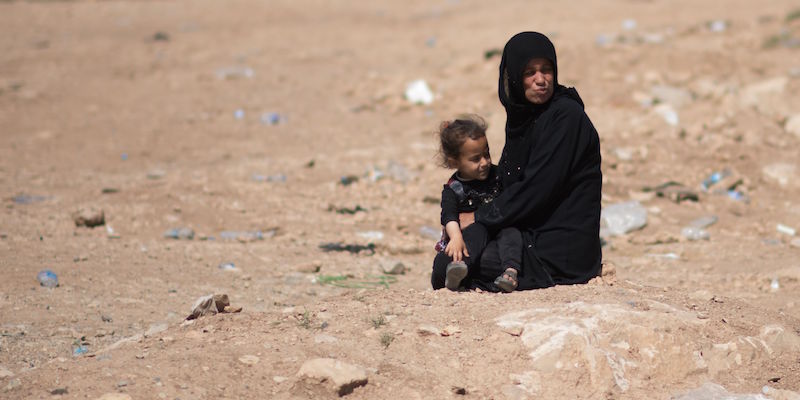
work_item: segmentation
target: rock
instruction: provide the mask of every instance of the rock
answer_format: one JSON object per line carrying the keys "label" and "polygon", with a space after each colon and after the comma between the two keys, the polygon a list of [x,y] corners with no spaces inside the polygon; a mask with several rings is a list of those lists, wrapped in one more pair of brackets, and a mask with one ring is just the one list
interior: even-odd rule
{"label": "rock", "polygon": [[762,169],[762,173],[769,179],[777,182],[781,186],[786,186],[795,181],[796,166],[794,164],[784,163],[774,163],[764,166]]}
{"label": "rock", "polygon": [[307,361],[302,365],[297,375],[302,378],[315,383],[328,385],[333,387],[333,389],[339,396],[343,396],[353,392],[356,387],[365,386],[368,382],[367,372],[365,368],[330,358],[319,358]]}
{"label": "rock", "polygon": [[417,329],[417,333],[421,336],[439,336],[441,332],[439,329],[433,326],[429,325],[422,325],[424,326],[419,326]]}
{"label": "rock", "polygon": [[316,273],[320,271],[322,266],[322,262],[318,260],[314,260],[314,261],[297,265],[293,268],[296,272],[307,273]]}
{"label": "rock", "polygon": [[338,341],[339,340],[335,337],[330,335],[323,334],[319,334],[314,337],[314,342],[318,344],[323,343],[334,343]]}
{"label": "rock", "polygon": [[795,114],[788,118],[784,127],[785,130],[800,139],[800,114]]}
{"label": "rock", "polygon": [[653,112],[662,117],[667,124],[674,127],[679,125],[680,120],[677,111],[668,103],[662,103],[653,107]]}
{"label": "rock", "polygon": [[[524,310],[507,314],[495,319],[500,328],[524,327],[520,339],[531,359],[528,367],[543,382],[558,380],[560,385],[544,385],[537,389],[536,398],[557,398],[560,386],[587,385],[586,389],[596,393],[611,391],[625,392],[646,382],[666,376],[679,381],[705,371],[706,367],[703,360],[694,354],[694,343],[685,343],[683,333],[701,328],[704,323],[696,314],[654,301],[642,302],[641,307],[633,308],[628,304],[593,304],[578,301],[565,304]],[[674,371],[681,371],[678,377]]]}
{"label": "rock", "polygon": [[103,210],[92,207],[87,208],[81,208],[73,214],[73,219],[77,227],[85,226],[86,227],[93,227],[103,225],[105,224],[105,219]]}
{"label": "rock", "polygon": [[166,323],[159,323],[155,324],[152,324],[146,332],[144,337],[150,337],[159,333],[167,330],[168,328],[168,324]]}
{"label": "rock", "polygon": [[401,275],[405,274],[406,270],[405,265],[400,261],[388,261],[381,264],[381,268],[384,273],[388,275]]}
{"label": "rock", "polygon": [[240,362],[247,365],[253,365],[257,364],[260,360],[258,356],[252,355],[244,355],[238,358],[239,362]]}
{"label": "rock", "polygon": [[123,393],[107,393],[100,396],[102,397],[97,398],[97,400],[133,400],[133,399],[130,395]]}
{"label": "rock", "polygon": [[191,240],[195,237],[195,232],[193,229],[186,227],[176,228],[169,229],[164,232],[163,237],[168,238],[183,240]]}
{"label": "rock", "polygon": [[680,108],[688,104],[692,101],[692,95],[688,90],[664,85],[656,85],[651,88],[651,94],[653,98],[657,99],[659,103],[667,103],[677,108]]}
{"label": "rock", "polygon": [[622,235],[628,232],[643,228],[647,222],[647,211],[637,200],[628,202],[615,204],[604,207],[601,211],[601,237],[614,236]]}
{"label": "rock", "polygon": [[10,391],[15,389],[21,386],[22,384],[20,379],[16,378],[11,380],[10,380],[3,390],[6,391]]}

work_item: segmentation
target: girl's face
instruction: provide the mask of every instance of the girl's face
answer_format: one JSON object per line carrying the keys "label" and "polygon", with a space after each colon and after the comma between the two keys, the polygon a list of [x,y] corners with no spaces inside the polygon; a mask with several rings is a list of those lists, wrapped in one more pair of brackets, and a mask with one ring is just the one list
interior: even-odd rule
{"label": "girl's face", "polygon": [[461,147],[459,157],[451,160],[452,165],[456,168],[460,177],[466,180],[485,180],[488,176],[491,165],[491,160],[487,138],[485,136],[477,139],[473,139],[467,138]]}

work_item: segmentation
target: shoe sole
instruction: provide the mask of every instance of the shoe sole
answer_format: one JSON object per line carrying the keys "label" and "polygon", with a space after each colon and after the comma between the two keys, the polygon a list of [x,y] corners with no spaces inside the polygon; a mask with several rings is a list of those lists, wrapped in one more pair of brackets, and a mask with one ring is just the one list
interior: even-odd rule
{"label": "shoe sole", "polygon": [[446,272],[446,277],[445,286],[449,289],[454,291],[458,289],[462,281],[466,276],[468,272],[468,269],[465,263],[461,262],[452,262],[447,265]]}

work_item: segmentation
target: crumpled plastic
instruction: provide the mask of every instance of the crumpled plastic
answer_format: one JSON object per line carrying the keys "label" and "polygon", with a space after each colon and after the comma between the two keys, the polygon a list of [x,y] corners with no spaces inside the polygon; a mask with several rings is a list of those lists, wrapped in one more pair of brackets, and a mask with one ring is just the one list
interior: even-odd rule
{"label": "crumpled plastic", "polygon": [[227,294],[214,294],[212,295],[202,296],[195,301],[190,315],[186,317],[186,320],[191,320],[206,316],[215,315],[218,313],[234,313],[242,311],[242,307],[232,307]]}

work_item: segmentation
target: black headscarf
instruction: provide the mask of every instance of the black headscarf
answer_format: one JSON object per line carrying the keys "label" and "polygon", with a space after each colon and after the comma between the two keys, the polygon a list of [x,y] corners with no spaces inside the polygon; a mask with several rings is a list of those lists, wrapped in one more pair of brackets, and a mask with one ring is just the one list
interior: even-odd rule
{"label": "black headscarf", "polygon": [[553,97],[564,88],[558,84],[558,73],[556,53],[553,43],[543,34],[536,32],[522,32],[515,35],[506,43],[500,64],[499,85],[498,91],[500,100],[507,112],[506,133],[511,136],[523,134],[547,106],[551,99],[545,104],[537,105],[530,103],[526,98],[522,80],[524,71],[529,61],[535,58],[545,58],[552,62],[554,73],[554,92]]}

